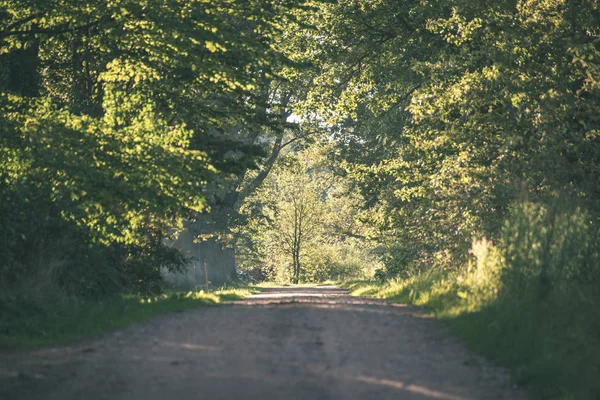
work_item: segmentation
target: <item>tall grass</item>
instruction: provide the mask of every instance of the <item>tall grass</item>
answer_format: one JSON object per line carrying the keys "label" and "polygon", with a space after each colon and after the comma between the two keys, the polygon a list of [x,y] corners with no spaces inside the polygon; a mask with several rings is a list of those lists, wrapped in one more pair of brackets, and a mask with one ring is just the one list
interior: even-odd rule
{"label": "tall grass", "polygon": [[583,210],[564,201],[557,201],[546,205],[523,201],[514,207],[504,226],[501,239],[497,244],[484,239],[474,241],[469,262],[452,272],[433,269],[408,278],[381,282],[346,282],[352,294],[378,297],[427,307],[434,315],[446,321],[456,334],[466,339],[473,348],[512,368],[517,381],[528,386],[539,399],[582,400],[600,398],[600,242],[596,222]]}

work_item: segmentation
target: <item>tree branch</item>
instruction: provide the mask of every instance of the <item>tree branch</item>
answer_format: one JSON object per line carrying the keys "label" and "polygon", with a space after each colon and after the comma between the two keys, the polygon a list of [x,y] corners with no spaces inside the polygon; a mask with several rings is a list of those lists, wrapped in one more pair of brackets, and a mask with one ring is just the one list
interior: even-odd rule
{"label": "tree branch", "polygon": [[42,16],[44,14],[43,12],[39,12],[31,15],[20,20],[14,22],[6,27],[2,32],[9,31],[19,26],[27,23],[38,17]]}
{"label": "tree branch", "polygon": [[402,96],[390,107],[377,116],[377,118],[382,118],[411,96],[417,90],[423,85],[419,83]]}
{"label": "tree branch", "polygon": [[273,146],[271,154],[265,163],[263,168],[254,180],[245,188],[243,198],[257,189],[267,177],[273,167],[275,162],[277,159],[282,148],[281,143],[284,135],[280,135],[276,140]]}
{"label": "tree branch", "polygon": [[73,33],[86,30],[92,27],[99,25],[112,19],[109,17],[104,17],[98,20],[84,25],[73,27],[68,27],[68,24],[64,24],[53,28],[38,28],[26,30],[21,30],[13,31],[5,32],[7,31],[0,32],[0,39],[12,36],[18,35],[22,35],[39,34],[51,36],[57,35],[65,33]]}

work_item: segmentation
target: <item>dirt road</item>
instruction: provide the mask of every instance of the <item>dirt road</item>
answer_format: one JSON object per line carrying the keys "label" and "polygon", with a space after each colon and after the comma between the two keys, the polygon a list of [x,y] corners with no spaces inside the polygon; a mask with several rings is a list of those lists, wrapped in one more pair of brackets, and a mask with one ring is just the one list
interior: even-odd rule
{"label": "dirt road", "polygon": [[329,286],[312,288],[274,288],[241,302],[171,314],[72,345],[38,349],[0,352],[0,399],[98,400],[103,399],[161,400],[224,399],[405,399],[409,400],[524,399],[520,391],[511,387],[507,373],[466,350],[460,341],[450,336],[442,324],[409,307],[350,297],[343,290]]}

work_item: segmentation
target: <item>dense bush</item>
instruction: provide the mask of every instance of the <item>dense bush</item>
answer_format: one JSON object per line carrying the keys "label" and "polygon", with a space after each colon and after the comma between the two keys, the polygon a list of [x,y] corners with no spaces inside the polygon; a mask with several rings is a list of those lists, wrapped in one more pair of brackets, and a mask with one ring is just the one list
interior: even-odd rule
{"label": "dense bush", "polygon": [[503,228],[503,240],[502,247],[508,268],[505,278],[508,284],[527,290],[533,285],[548,289],[593,281],[600,276],[600,228],[592,217],[574,201],[561,200],[545,204],[525,202],[517,204]]}
{"label": "dense bush", "polygon": [[[170,229],[176,227],[188,210],[202,210],[202,197],[191,198],[190,189],[207,177],[205,162],[194,162],[195,156],[184,151],[168,150],[169,142],[139,145],[135,138],[156,139],[164,133],[159,130],[135,130],[116,132],[102,120],[72,115],[40,102],[23,100],[14,96],[4,96],[1,110],[0,145],[2,156],[0,160],[0,255],[3,261],[0,270],[3,292],[21,292],[25,289],[35,287],[34,293],[38,296],[61,292],[92,297],[114,294],[121,291],[155,291],[159,280],[158,267],[180,268],[184,266],[183,259],[164,246],[161,239]],[[198,182],[190,187],[177,184],[185,178]],[[172,165],[189,163],[188,167],[176,170]],[[159,191],[162,185],[171,186],[170,193]],[[178,196],[190,199],[186,209]],[[149,166],[150,158],[156,164]]]}
{"label": "dense bush", "polygon": [[375,278],[381,280],[397,278],[407,278],[420,270],[424,266],[419,260],[419,254],[418,250],[413,244],[406,240],[397,240],[386,252],[383,256],[383,260],[384,266],[375,271]]}
{"label": "dense bush", "polygon": [[371,276],[379,262],[370,249],[363,247],[363,243],[358,240],[348,239],[342,243],[326,243],[308,250],[305,259],[305,265],[302,277],[302,281],[307,282],[323,282],[328,280],[363,279]]}

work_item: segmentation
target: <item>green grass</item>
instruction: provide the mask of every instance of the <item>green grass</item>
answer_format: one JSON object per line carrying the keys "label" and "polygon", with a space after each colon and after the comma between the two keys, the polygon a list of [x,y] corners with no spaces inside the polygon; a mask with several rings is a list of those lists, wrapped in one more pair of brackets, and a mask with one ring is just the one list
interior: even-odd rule
{"label": "green grass", "polygon": [[276,287],[291,286],[291,284],[287,283],[282,283],[266,281],[267,282],[263,282],[257,283],[254,285],[259,288],[271,288]]}
{"label": "green grass", "polygon": [[509,291],[491,300],[482,301],[464,290],[457,282],[457,274],[434,273],[414,277],[407,280],[385,282],[361,281],[347,282],[341,285],[348,288],[352,295],[382,298],[395,302],[423,306],[434,316],[446,322],[454,334],[464,339],[472,349],[512,369],[515,380],[530,389],[533,398],[559,400],[583,400],[600,398],[600,298],[596,285],[573,284],[568,287],[554,289],[544,292],[530,290],[519,293]]}
{"label": "green grass", "polygon": [[205,293],[204,291],[183,293],[175,292],[154,297],[123,296],[100,301],[82,301],[75,298],[49,300],[45,303],[18,301],[0,303],[0,347],[23,347],[56,344],[96,335],[135,323],[147,320],[157,315],[170,312],[180,312],[192,308],[215,305],[222,301],[242,299],[261,290],[255,287],[221,289]]}

